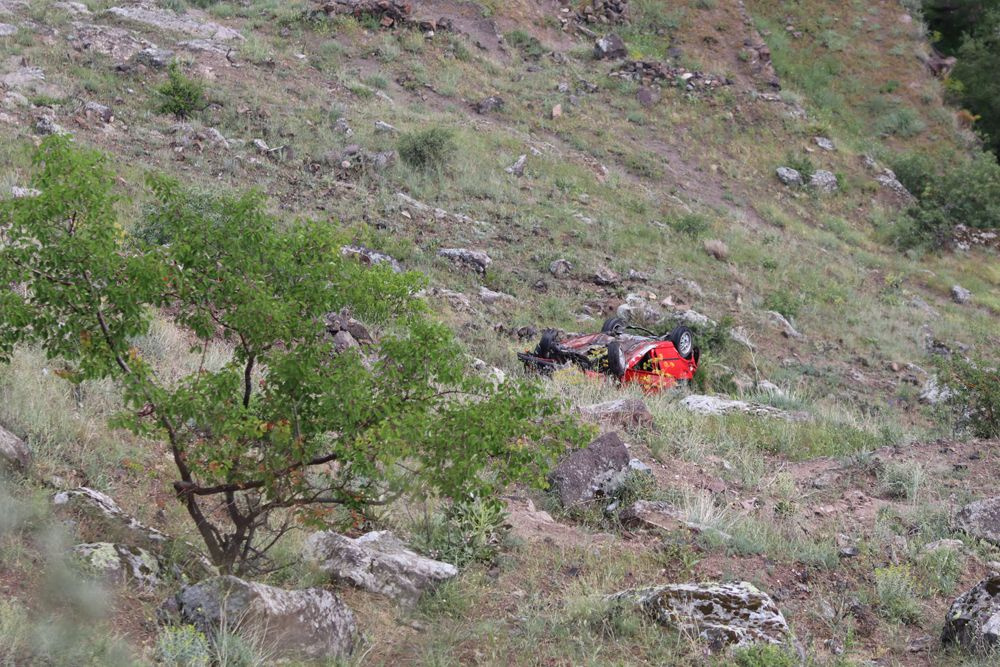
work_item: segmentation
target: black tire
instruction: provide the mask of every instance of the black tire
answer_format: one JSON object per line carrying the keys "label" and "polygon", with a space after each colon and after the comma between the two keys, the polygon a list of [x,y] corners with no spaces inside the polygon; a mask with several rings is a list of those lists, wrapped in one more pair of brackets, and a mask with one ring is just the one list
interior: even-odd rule
{"label": "black tire", "polygon": [[679,325],[669,334],[668,339],[673,345],[682,358],[687,359],[691,358],[694,352],[694,334],[687,326]]}
{"label": "black tire", "polygon": [[557,336],[557,330],[549,329],[544,331],[540,341],[536,347],[535,352],[536,356],[544,358],[551,358],[555,349],[555,343]]}
{"label": "black tire", "polygon": [[626,362],[619,341],[612,341],[607,346],[607,354],[608,368],[612,375],[618,379],[622,379],[626,371]]}
{"label": "black tire", "polygon": [[608,335],[617,336],[623,334],[625,331],[628,323],[622,318],[615,316],[605,321],[600,332]]}

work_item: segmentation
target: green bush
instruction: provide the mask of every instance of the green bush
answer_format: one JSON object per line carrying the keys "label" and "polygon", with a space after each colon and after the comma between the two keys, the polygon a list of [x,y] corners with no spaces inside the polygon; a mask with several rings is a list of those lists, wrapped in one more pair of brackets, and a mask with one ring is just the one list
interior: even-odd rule
{"label": "green bush", "polygon": [[794,169],[800,173],[804,182],[808,183],[815,171],[815,167],[808,155],[789,152],[786,155],[784,166]]}
{"label": "green bush", "polygon": [[506,34],[506,39],[509,44],[520,51],[523,57],[530,60],[538,60],[544,55],[546,50],[539,40],[525,31],[518,29]]}
{"label": "green bush", "polygon": [[735,664],[739,667],[797,667],[799,661],[797,657],[787,649],[774,645],[763,644],[735,650],[732,655]]}
{"label": "green bush", "polygon": [[682,234],[695,238],[699,238],[707,234],[711,227],[711,220],[706,216],[695,213],[688,213],[671,222],[673,229]]}
{"label": "green bush", "polygon": [[168,113],[180,118],[190,117],[194,112],[204,109],[206,105],[204,87],[202,82],[184,75],[175,61],[168,67],[168,80],[155,90],[160,99],[157,109],[160,113]]}
{"label": "green bush", "polygon": [[926,129],[926,124],[913,109],[904,107],[885,114],[879,118],[875,129],[877,134],[897,136],[905,138],[916,136]]}
{"label": "green bush", "polygon": [[451,129],[440,127],[432,127],[422,130],[403,134],[398,141],[397,149],[403,162],[415,169],[427,172],[441,171],[447,167],[457,150],[454,133]]}
{"label": "green bush", "polygon": [[906,462],[889,462],[881,470],[878,475],[880,491],[888,497],[895,499],[914,499],[923,483],[925,476],[925,472],[922,465],[914,460]]}
{"label": "green bush", "polygon": [[919,620],[921,613],[921,609],[917,600],[915,583],[908,567],[895,565],[875,570],[875,590],[880,612],[888,620],[905,623],[913,623]]}
{"label": "green bush", "polygon": [[1000,438],[1000,369],[979,360],[966,361],[955,356],[939,364],[938,373],[939,379],[950,392],[948,402],[953,408],[958,416],[960,423],[968,427],[975,436],[985,438]]}
{"label": "green bush", "polygon": [[445,513],[430,514],[419,520],[414,530],[414,545],[421,551],[433,557],[461,567],[474,562],[488,562],[495,558],[503,541],[507,514],[503,503],[495,499],[478,498],[454,503]]}
{"label": "green bush", "polygon": [[782,288],[767,295],[764,300],[764,304],[765,309],[775,311],[790,320],[797,316],[802,305],[802,297]]}
{"label": "green bush", "polygon": [[212,654],[209,643],[205,635],[190,625],[183,625],[174,627],[164,627],[157,637],[155,648],[156,661],[166,667],[209,667],[212,663]]}

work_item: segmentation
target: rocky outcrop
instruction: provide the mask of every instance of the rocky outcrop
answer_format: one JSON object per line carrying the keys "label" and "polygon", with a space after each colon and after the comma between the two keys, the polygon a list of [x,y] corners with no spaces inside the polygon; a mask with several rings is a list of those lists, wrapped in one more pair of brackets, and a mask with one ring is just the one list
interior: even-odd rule
{"label": "rocky outcrop", "polygon": [[1000,496],[980,500],[964,506],[955,516],[955,523],[958,528],[971,536],[982,539],[1000,547]]}
{"label": "rocky outcrop", "polygon": [[838,182],[835,174],[827,170],[817,170],[810,176],[810,186],[819,192],[832,193],[838,189]]}
{"label": "rocky outcrop", "polygon": [[954,601],[947,614],[941,639],[945,644],[956,643],[975,653],[992,654],[1000,644],[1000,575],[994,575],[985,579]]}
{"label": "rocky outcrop", "polygon": [[724,583],[673,584],[618,593],[608,598],[615,603],[636,607],[659,623],[693,634],[709,643],[714,650],[730,646],[747,646],[758,643],[781,644],[788,640],[789,627],[781,612],[770,597],[748,582]]}
{"label": "rocky outcrop", "polygon": [[580,407],[579,411],[583,417],[599,423],[602,427],[613,428],[619,427],[626,429],[648,427],[652,425],[654,421],[653,416],[646,404],[640,399],[617,399],[610,401]]}
{"label": "rocky outcrop", "polygon": [[312,534],[305,543],[304,558],[336,581],[346,582],[369,591],[382,594],[405,604],[415,604],[423,593],[431,590],[441,583],[456,576],[459,572],[454,565],[424,557],[409,549],[390,531],[374,531],[353,539],[331,531]]}
{"label": "rocky outcrop", "polygon": [[12,433],[0,426],[0,469],[10,469],[20,471],[25,471],[30,466],[32,457],[31,451],[25,442]]}
{"label": "rocky outcrop", "polygon": [[83,564],[85,568],[114,583],[133,586],[149,591],[159,585],[161,568],[158,559],[149,552],[138,547],[108,542],[80,544],[73,548],[73,553]]}
{"label": "rocky outcrop", "polygon": [[237,623],[243,628],[260,635],[262,643],[278,658],[305,660],[336,660],[345,658],[351,654],[358,641],[358,630],[353,612],[334,594],[323,589],[286,590],[243,580],[233,576],[219,576],[185,587],[175,596],[176,612],[181,622],[192,624],[201,632],[212,634],[224,620],[230,627]]}
{"label": "rocky outcrop", "polygon": [[346,257],[354,257],[364,264],[369,265],[376,265],[383,264],[387,266],[395,273],[400,273],[402,268],[398,261],[389,255],[362,246],[354,245],[346,245],[341,247],[341,254]]}
{"label": "rocky outcrop", "polygon": [[176,13],[150,6],[138,5],[130,6],[113,7],[107,10],[107,15],[126,21],[137,24],[160,31],[176,32],[194,37],[219,41],[243,41],[244,37],[236,30],[210,21],[200,21],[190,15]]}
{"label": "rocky outcrop", "polygon": [[624,443],[615,431],[603,435],[584,448],[573,452],[563,459],[550,474],[548,480],[550,485],[564,507],[570,507],[591,501],[596,498],[610,496],[619,487],[628,468],[630,460],[629,452]]}
{"label": "rocky outcrop", "polygon": [[488,254],[482,251],[466,249],[467,248],[446,248],[439,250],[438,255],[450,259],[455,262],[472,268],[480,273],[485,273],[492,261]]}
{"label": "rocky outcrop", "polygon": [[793,421],[804,421],[810,418],[807,413],[786,411],[775,407],[762,404],[713,396],[692,394],[686,397],[679,403],[693,413],[709,416],[741,413],[755,416],[770,417]]}
{"label": "rocky outcrop", "polygon": [[971,301],[972,295],[971,291],[957,284],[952,286],[950,291],[952,299],[955,303],[962,304],[967,304]]}
{"label": "rocky outcrop", "polygon": [[803,177],[799,171],[788,167],[777,167],[776,174],[779,180],[784,184],[790,186],[800,186],[804,185]]}

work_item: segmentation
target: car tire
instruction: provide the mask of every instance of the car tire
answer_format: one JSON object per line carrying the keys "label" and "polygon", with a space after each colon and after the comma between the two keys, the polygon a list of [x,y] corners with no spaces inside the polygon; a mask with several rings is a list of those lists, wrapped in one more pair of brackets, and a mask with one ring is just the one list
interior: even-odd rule
{"label": "car tire", "polygon": [[600,332],[608,335],[617,336],[622,334],[626,331],[627,323],[623,318],[615,316],[610,318],[605,321]]}
{"label": "car tire", "polygon": [[626,370],[626,361],[619,341],[613,341],[607,345],[607,352],[608,366],[609,370],[613,376],[621,380],[625,374]]}
{"label": "car tire", "polygon": [[540,340],[535,350],[535,355],[542,358],[552,358],[556,345],[557,331],[553,329],[549,329],[544,331]]}
{"label": "car tire", "polygon": [[688,327],[681,325],[672,330],[667,339],[668,341],[672,343],[680,356],[685,359],[690,359],[694,353],[694,337],[693,333]]}

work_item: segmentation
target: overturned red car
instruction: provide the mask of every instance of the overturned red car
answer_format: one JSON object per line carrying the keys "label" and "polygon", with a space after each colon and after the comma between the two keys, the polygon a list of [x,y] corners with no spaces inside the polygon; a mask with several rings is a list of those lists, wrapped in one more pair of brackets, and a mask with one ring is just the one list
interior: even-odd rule
{"label": "overturned red car", "polygon": [[[600,333],[560,338],[557,331],[547,330],[534,350],[518,354],[518,358],[530,369],[546,374],[572,363],[588,374],[605,374],[623,383],[636,383],[648,391],[656,391],[674,386],[678,381],[691,381],[697,369],[700,351],[694,344],[694,334],[688,327],[678,326],[666,335],[658,336],[649,330],[629,325],[621,318],[613,317],[605,322]],[[629,331],[636,331],[646,335],[635,335]]]}

